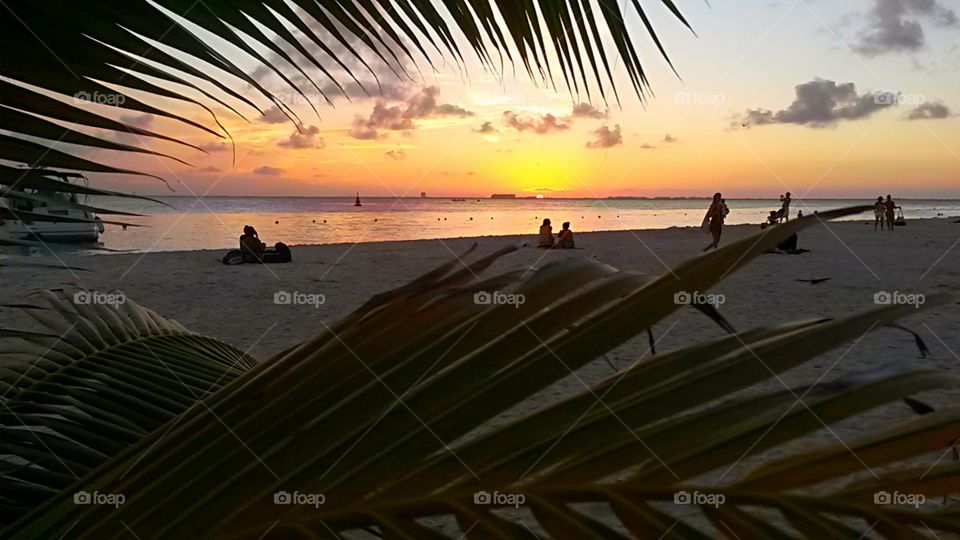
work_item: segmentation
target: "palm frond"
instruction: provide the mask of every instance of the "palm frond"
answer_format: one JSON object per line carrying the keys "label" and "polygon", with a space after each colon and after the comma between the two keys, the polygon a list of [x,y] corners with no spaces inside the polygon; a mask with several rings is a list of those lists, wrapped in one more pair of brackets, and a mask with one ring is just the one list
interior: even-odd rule
{"label": "palm frond", "polygon": [[[17,307],[43,332],[0,329],[0,387],[3,409],[0,413],[0,451],[3,473],[0,483],[0,509],[3,523],[9,523],[128,447],[255,365],[251,357],[217,340],[193,334],[174,321],[165,318],[118,294],[111,296],[88,290],[45,292],[41,304]],[[114,302],[104,305],[96,302],[101,296]]]}
{"label": "palm frond", "polygon": [[[427,0],[366,0],[355,2],[296,0],[197,2],[182,0],[103,0],[93,3],[40,0],[2,4],[0,44],[6,60],[0,65],[0,94],[3,98],[1,127],[44,141],[36,142],[14,137],[0,137],[0,157],[32,165],[126,174],[142,174],[54,151],[56,141],[126,152],[148,153],[180,161],[173,156],[94,137],[55,123],[67,122],[179,142],[176,138],[145,130],[98,114],[80,102],[109,96],[108,103],[123,110],[165,117],[219,138],[228,136],[211,108],[219,105],[242,117],[242,107],[264,112],[256,101],[276,106],[299,127],[303,122],[294,109],[253,75],[258,67],[278,77],[287,89],[317,112],[311,93],[332,104],[327,88],[333,87],[345,96],[344,84],[353,83],[365,88],[361,80],[381,81],[373,64],[387,67],[395,77],[410,78],[407,65],[419,70],[417,61],[431,63],[431,50],[462,65],[465,43],[487,69],[503,72],[503,61],[519,61],[533,80],[552,84],[556,66],[571,93],[591,95],[591,87],[597,88],[606,102],[608,89],[615,91],[612,63],[623,66],[639,99],[645,99],[650,87],[626,19],[637,14],[665,60],[667,54],[647,16],[649,6],[635,0],[623,11],[615,0],[576,0],[569,2],[494,0],[451,0],[440,4]],[[158,96],[209,112],[215,127],[153,103]],[[690,27],[671,0],[657,0],[673,18]],[[245,85],[253,89],[255,101],[236,89]],[[610,62],[611,44],[620,58]]]}
{"label": "palm frond", "polygon": [[[757,393],[740,393],[870,330],[917,311],[911,306],[891,306],[837,320],[818,320],[738,333],[715,341],[660,354],[575,395],[501,426],[494,418],[643,331],[679,307],[672,294],[685,290],[705,290],[794,231],[862,208],[802,218],[693,260],[652,281],[587,259],[552,263],[534,271],[505,273],[481,280],[478,274],[513,247],[459,268],[453,261],[393,292],[380,295],[314,338],[239,377],[236,382],[182,413],[168,431],[150,434],[25,517],[11,531],[13,539],[56,536],[77,522],[84,525],[71,533],[83,538],[120,538],[132,530],[160,537],[183,535],[258,538],[268,529],[289,537],[328,537],[358,529],[400,538],[441,537],[445,520],[472,537],[514,538],[526,526],[502,504],[476,504],[485,492],[521,496],[536,529],[561,538],[648,536],[674,527],[674,537],[705,537],[704,526],[775,535],[862,532],[875,521],[879,530],[910,537],[925,524],[933,530],[955,531],[954,516],[875,505],[863,496],[872,488],[901,486],[933,494],[960,493],[956,466],[928,463],[930,473],[917,482],[916,458],[951,446],[956,434],[955,410],[910,420],[851,442],[867,459],[856,464],[834,445],[788,456],[721,485],[703,482],[709,472],[731,470],[742,460],[785,445],[823,427],[917,392],[958,386],[958,377],[923,369],[894,366],[824,384]],[[702,518],[673,514],[668,507],[683,492],[724,497],[724,505],[694,500]],[[522,306],[476,304],[472,295],[494,286],[526,297]],[[118,508],[72,504],[73,491],[125,494],[126,502]],[[812,483],[847,482],[822,494],[808,493],[794,471],[810,467]],[[276,496],[322,494],[322,505],[279,505]],[[900,476],[885,469],[875,484],[857,484],[871,466],[900,466]],[[603,515],[582,512],[582,504],[602,505]],[[149,463],[137,461],[144,448],[153,448]],[[947,299],[930,297],[924,307],[942,305]],[[777,519],[760,518],[758,507],[777,515]]]}

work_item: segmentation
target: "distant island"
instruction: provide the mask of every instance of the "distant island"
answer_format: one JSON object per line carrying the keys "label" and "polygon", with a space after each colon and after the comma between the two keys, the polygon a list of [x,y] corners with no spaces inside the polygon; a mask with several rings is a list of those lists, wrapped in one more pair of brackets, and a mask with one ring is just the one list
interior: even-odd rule
{"label": "distant island", "polygon": [[517,195],[510,193],[512,194],[500,194],[496,193],[491,195],[490,199],[515,199]]}

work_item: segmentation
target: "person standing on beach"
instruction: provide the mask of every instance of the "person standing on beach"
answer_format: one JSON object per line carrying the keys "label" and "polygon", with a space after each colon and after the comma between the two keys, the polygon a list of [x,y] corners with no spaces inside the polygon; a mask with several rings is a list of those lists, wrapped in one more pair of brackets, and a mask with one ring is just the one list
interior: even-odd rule
{"label": "person standing on beach", "polygon": [[721,193],[715,193],[710,206],[704,218],[704,225],[707,225],[708,229],[712,236],[713,240],[710,244],[706,246],[703,250],[705,252],[712,248],[718,248],[722,232],[724,216],[724,206]]}
{"label": "person standing on beach", "polygon": [[884,201],[882,196],[879,196],[874,206],[875,218],[875,224],[874,231],[882,230],[884,226],[885,206]]}
{"label": "person standing on beach", "polygon": [[886,219],[888,230],[893,231],[895,227],[895,209],[899,208],[892,199],[891,195],[889,193],[884,204]]}
{"label": "person standing on beach", "polygon": [[791,201],[791,193],[787,192],[782,198],[782,203],[781,216],[782,220],[789,221],[789,208]]}

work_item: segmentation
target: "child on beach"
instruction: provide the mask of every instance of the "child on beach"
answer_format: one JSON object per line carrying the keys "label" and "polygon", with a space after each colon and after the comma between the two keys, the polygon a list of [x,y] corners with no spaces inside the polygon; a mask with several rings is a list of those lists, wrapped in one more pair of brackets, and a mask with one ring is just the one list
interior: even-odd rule
{"label": "child on beach", "polygon": [[562,225],[562,230],[558,234],[558,238],[557,247],[564,249],[572,249],[576,247],[573,239],[573,234],[569,227],[570,227],[570,222],[564,222]]}

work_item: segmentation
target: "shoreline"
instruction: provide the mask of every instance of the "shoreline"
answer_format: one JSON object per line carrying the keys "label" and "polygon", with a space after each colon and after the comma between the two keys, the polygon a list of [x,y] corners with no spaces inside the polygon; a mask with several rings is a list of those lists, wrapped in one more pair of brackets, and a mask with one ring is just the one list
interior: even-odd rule
{"label": "shoreline", "polygon": [[[393,244],[440,241],[456,241],[474,239],[518,239],[527,238],[534,243],[538,235],[534,232],[526,234],[436,237],[416,239],[382,240],[351,242],[309,243],[302,244],[286,243],[291,248],[313,248],[361,245]],[[170,254],[212,252],[223,254],[237,247],[211,247],[192,249],[168,250],[131,250],[127,251],[89,248],[70,250],[70,244],[49,244],[55,248],[64,247],[62,251],[55,250],[58,257],[71,256],[89,257],[94,256],[128,256],[166,253]],[[577,238],[591,235],[621,233],[645,234],[669,231],[678,231],[699,232],[700,228],[696,226],[671,226],[662,228],[619,229],[595,230],[584,232],[575,232]],[[960,216],[945,216],[932,218],[917,218],[911,219],[908,226],[935,222],[954,223]],[[761,223],[724,225],[724,232],[732,232],[747,229],[755,231],[759,230]],[[831,225],[849,224],[864,221],[865,226],[872,226],[872,221],[861,218],[832,221]],[[53,258],[48,251],[41,250],[38,254],[28,255],[30,259],[48,257]],[[4,253],[0,248],[0,259],[8,257],[12,259],[23,256]],[[901,227],[894,232],[900,232],[905,228]]]}

